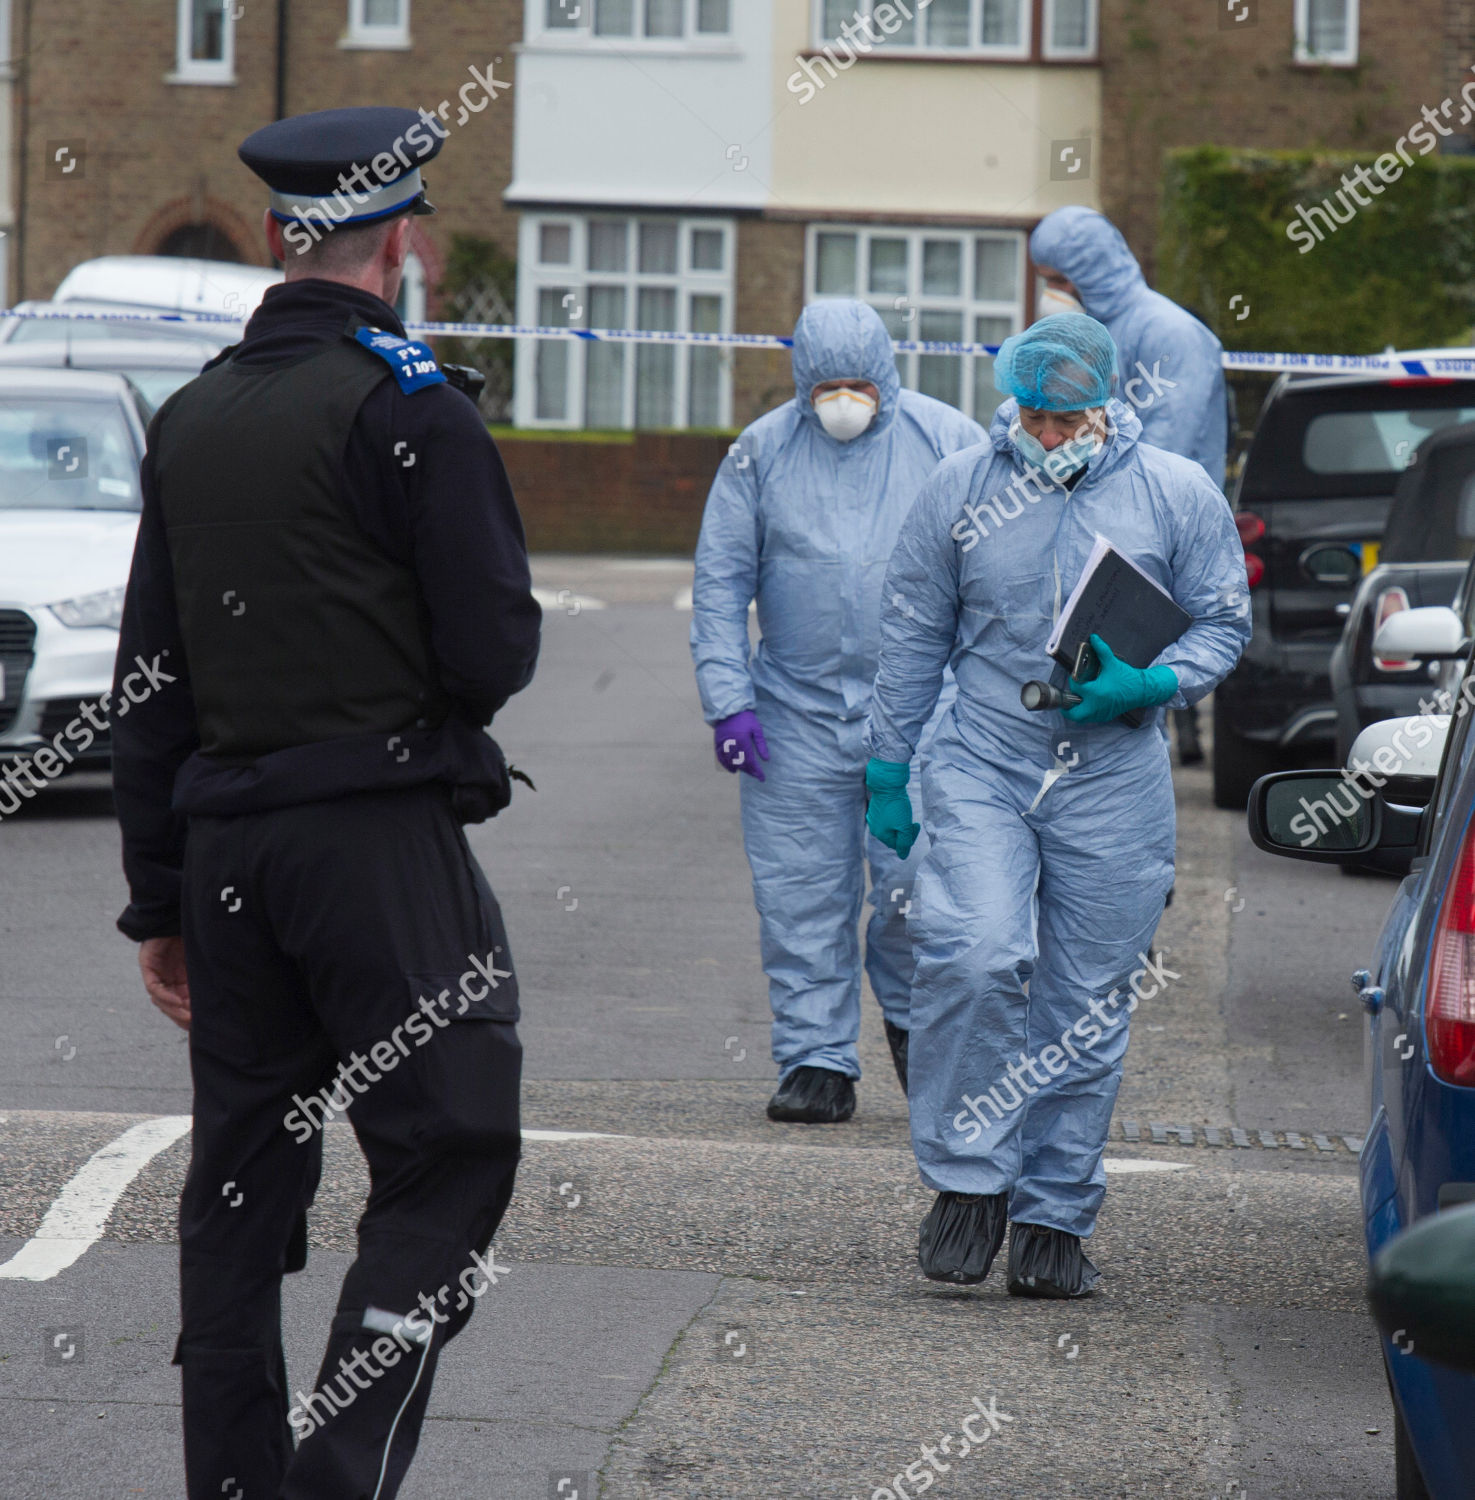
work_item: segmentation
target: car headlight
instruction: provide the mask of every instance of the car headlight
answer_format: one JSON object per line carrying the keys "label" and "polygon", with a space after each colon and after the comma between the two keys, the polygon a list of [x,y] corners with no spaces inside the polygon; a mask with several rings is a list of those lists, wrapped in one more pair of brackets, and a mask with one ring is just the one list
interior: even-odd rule
{"label": "car headlight", "polygon": [[64,626],[72,628],[86,628],[105,627],[117,630],[121,628],[125,587],[111,589],[75,597],[51,604],[49,608]]}

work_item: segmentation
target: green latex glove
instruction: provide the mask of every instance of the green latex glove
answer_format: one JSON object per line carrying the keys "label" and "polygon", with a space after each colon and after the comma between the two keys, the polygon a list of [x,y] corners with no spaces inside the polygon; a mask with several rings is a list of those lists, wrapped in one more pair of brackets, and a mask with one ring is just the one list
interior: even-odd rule
{"label": "green latex glove", "polygon": [[1136,709],[1160,706],[1178,692],[1178,679],[1173,670],[1162,665],[1139,670],[1122,662],[1099,635],[1093,634],[1090,639],[1100,663],[1100,671],[1092,681],[1082,683],[1070,678],[1070,691],[1080,695],[1082,701],[1064,711],[1064,717],[1073,722],[1087,724],[1106,723]]}
{"label": "green latex glove", "polygon": [[865,784],[869,794],[866,811],[866,824],[877,839],[891,848],[903,859],[907,858],[920,830],[920,825],[913,821],[912,809],[906,788],[909,778],[909,764],[892,762],[872,757],[868,762],[865,774]]}

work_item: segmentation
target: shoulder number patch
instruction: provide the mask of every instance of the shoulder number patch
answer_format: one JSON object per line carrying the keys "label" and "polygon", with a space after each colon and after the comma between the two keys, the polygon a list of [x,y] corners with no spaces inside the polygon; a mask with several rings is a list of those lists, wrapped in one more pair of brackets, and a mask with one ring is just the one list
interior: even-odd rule
{"label": "shoulder number patch", "polygon": [[382,330],[364,327],[357,330],[354,337],[361,345],[382,359],[389,365],[402,392],[409,394],[433,385],[446,382],[446,378],[429,347],[417,341],[409,341]]}

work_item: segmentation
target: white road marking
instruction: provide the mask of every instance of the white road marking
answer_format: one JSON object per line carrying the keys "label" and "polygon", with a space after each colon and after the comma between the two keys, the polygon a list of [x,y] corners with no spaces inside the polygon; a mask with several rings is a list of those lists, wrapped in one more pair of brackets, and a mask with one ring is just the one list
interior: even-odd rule
{"label": "white road marking", "polygon": [[[693,608],[693,587],[688,587],[679,591],[673,598],[673,606],[677,611],[690,612]],[[750,614],[756,614],[756,600],[749,602],[748,610]]]}
{"label": "white road marking", "polygon": [[630,1139],[630,1137],[604,1132],[570,1131],[535,1129],[524,1129],[521,1133],[523,1140],[544,1141],[557,1141],[595,1139]]}
{"label": "white road marking", "polygon": [[1127,1174],[1187,1170],[1192,1164],[1141,1158],[1109,1158],[1103,1158],[1104,1168],[1108,1174]]}
{"label": "white road marking", "polygon": [[40,1281],[51,1279],[78,1260],[101,1235],[105,1222],[123,1193],[146,1164],[190,1130],[192,1121],[189,1116],[163,1116],[140,1122],[94,1153],[62,1190],[45,1215],[35,1235],[0,1268],[0,1278]]}
{"label": "white road marking", "polygon": [[577,593],[567,588],[553,589],[535,586],[531,591],[534,598],[545,611],[562,611],[572,615],[587,610],[605,610],[608,606],[606,601]]}

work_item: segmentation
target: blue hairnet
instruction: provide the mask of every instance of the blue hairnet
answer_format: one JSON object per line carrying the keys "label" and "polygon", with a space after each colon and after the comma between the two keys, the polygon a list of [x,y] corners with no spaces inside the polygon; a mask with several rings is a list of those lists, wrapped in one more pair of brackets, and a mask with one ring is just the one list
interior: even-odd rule
{"label": "blue hairnet", "polygon": [[1077,313],[1060,313],[1043,318],[1024,331],[1005,340],[995,360],[994,377],[996,389],[1017,399],[1021,406],[1051,411],[1071,411],[1104,406],[1110,397],[1117,364],[1116,345],[1105,326],[1092,317]]}

